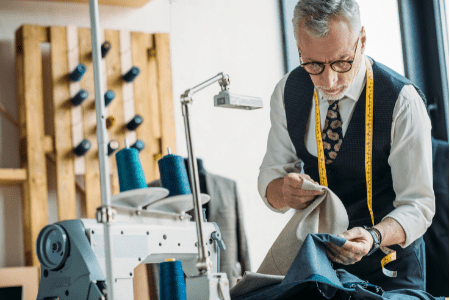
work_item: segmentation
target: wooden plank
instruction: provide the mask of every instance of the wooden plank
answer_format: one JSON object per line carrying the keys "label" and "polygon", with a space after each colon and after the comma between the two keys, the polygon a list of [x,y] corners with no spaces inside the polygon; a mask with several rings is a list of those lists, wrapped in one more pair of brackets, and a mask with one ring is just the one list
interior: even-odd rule
{"label": "wooden plank", "polygon": [[160,175],[157,161],[161,158],[162,154],[161,135],[161,125],[160,106],[160,102],[158,90],[158,77],[156,55],[156,51],[154,43],[154,39],[153,35],[150,35],[151,44],[150,48],[148,52],[148,92],[150,104],[150,114],[151,130],[155,139],[153,152],[152,153],[153,157],[152,158],[154,163],[151,177],[147,180],[150,182],[159,179]]}
{"label": "wooden plank", "polygon": [[96,133],[95,91],[94,86],[93,66],[91,52],[91,44],[90,29],[86,28],[78,28],[79,42],[79,62],[86,65],[87,70],[80,82],[81,88],[86,90],[89,94],[89,96],[83,103],[82,109],[83,111],[83,116],[84,138],[89,140],[91,143],[91,148],[85,155],[86,166],[85,177],[86,194],[85,198],[86,206],[86,212],[87,218],[95,218],[96,208],[101,205],[100,177],[98,155],[98,147]]}
{"label": "wooden plank", "polygon": [[134,103],[136,114],[142,115],[144,122],[136,130],[137,139],[142,140],[145,144],[145,148],[140,153],[140,158],[147,182],[149,182],[155,179],[154,168],[155,162],[153,158],[155,154],[157,154],[159,150],[152,126],[151,105],[151,97],[150,99],[151,88],[149,84],[148,53],[152,45],[151,35],[145,33],[133,32],[131,34],[131,42],[133,65],[138,67],[140,69],[140,73],[133,82],[134,86]]}
{"label": "wooden plank", "polygon": [[42,142],[43,144],[43,148],[45,153],[52,153],[54,150],[54,140],[53,136],[47,135],[45,135]]}
{"label": "wooden plank", "polygon": [[58,217],[59,221],[74,219],[76,218],[76,195],[74,165],[72,150],[71,119],[71,109],[69,84],[69,80],[67,75],[69,72],[67,56],[67,40],[65,27],[50,27],[51,56],[52,96],[54,116],[53,120],[55,133],[54,140],[56,171],[56,189],[58,208]]}
{"label": "wooden plank", "polygon": [[[110,127],[109,132],[110,140],[117,140],[122,147],[124,147],[125,131],[123,108],[122,85],[122,75],[120,53],[120,46],[119,31],[105,30],[105,41],[109,41],[112,47],[104,59],[106,64],[107,81],[108,89],[115,91],[115,98],[108,107],[110,115],[115,118],[114,124]],[[115,158],[115,153],[110,156],[110,163],[112,174],[111,179],[112,195],[118,194],[120,191],[118,179],[116,159]]]}
{"label": "wooden plank", "polygon": [[36,299],[38,294],[39,284],[39,267],[15,267],[13,268],[0,268],[0,287],[1,289],[9,287],[22,287],[22,299]]}
{"label": "wooden plank", "polygon": [[[132,68],[133,64],[131,48],[131,36],[130,32],[125,30],[120,30],[120,43],[121,65],[122,72],[126,73]],[[127,82],[123,80],[122,81],[123,110],[124,119],[126,123],[132,119],[135,115],[134,96],[134,89],[133,82]],[[137,137],[136,132],[132,131],[126,130],[125,137],[131,145],[136,141]]]}
{"label": "wooden plank", "polygon": [[[79,63],[78,38],[78,32],[77,27],[73,26],[68,26],[66,30],[67,44],[68,53],[67,51],[68,68],[69,72],[73,71]],[[83,114],[82,109],[83,104],[76,106],[71,106],[71,120],[72,124],[71,128],[72,136],[72,147],[75,148],[84,138]],[[85,157],[83,156],[74,156],[74,163],[75,175],[84,175],[86,166]],[[75,82],[69,81],[70,98],[74,97],[81,89],[80,82]]]}
{"label": "wooden plank", "polygon": [[148,82],[150,103],[151,123],[151,127],[153,134],[156,139],[161,139],[161,118],[159,114],[160,102],[158,90],[158,74],[156,56],[156,51],[154,43],[154,39],[153,35],[150,35],[150,48],[148,52]]}
{"label": "wooden plank", "polygon": [[5,168],[1,168],[0,171],[0,185],[12,185],[21,184],[25,182],[27,178],[27,173],[26,169],[17,169]]}
{"label": "wooden plank", "polygon": [[35,245],[39,232],[48,222],[47,181],[45,153],[41,142],[44,136],[44,119],[42,69],[42,59],[40,45],[42,27],[32,25],[24,25],[16,31],[16,45],[21,46],[16,49],[16,81],[19,117],[19,150],[21,154],[20,161],[21,168],[27,169],[27,179],[22,188],[23,214],[24,233],[25,263],[29,265],[39,265]]}
{"label": "wooden plank", "polygon": [[42,43],[46,43],[50,42],[50,27],[39,27],[39,41]]}
{"label": "wooden plank", "polygon": [[[150,296],[148,280],[147,269],[147,264],[140,264],[134,269],[133,284],[133,288],[134,300],[151,300]],[[157,299],[159,298],[154,298]]]}
{"label": "wooden plank", "polygon": [[170,55],[169,34],[155,34],[154,37],[158,75],[158,88],[160,104],[161,130],[161,135],[162,137],[161,142],[163,153],[166,153],[168,147],[171,147],[172,153],[176,153],[176,143],[175,128],[173,104],[171,69]]}

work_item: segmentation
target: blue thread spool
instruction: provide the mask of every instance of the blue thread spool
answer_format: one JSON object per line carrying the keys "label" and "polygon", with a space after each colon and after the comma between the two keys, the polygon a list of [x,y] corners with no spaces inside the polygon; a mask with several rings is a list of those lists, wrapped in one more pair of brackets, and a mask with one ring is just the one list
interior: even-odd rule
{"label": "blue thread spool", "polygon": [[111,43],[107,41],[105,41],[101,46],[101,57],[104,58],[110,50],[111,48]]}
{"label": "blue thread spool", "polygon": [[133,148],[139,151],[139,152],[143,150],[145,148],[145,144],[142,140],[138,140],[130,147]]}
{"label": "blue thread spool", "polygon": [[88,92],[86,90],[82,89],[71,99],[71,103],[75,106],[77,106],[81,104],[84,100],[88,98]]}
{"label": "blue thread spool", "polygon": [[137,67],[133,66],[124,76],[123,74],[123,79],[127,82],[131,82],[139,75],[140,71],[141,70]]}
{"label": "blue thread spool", "polygon": [[160,289],[160,300],[186,300],[186,287],[184,278],[184,274],[181,262],[173,259],[167,259],[165,262],[159,263]]}
{"label": "blue thread spool", "polygon": [[135,116],[132,120],[128,122],[126,126],[128,130],[132,131],[136,129],[143,123],[143,118],[139,115],[135,115]]}
{"label": "blue thread spool", "polygon": [[160,159],[158,162],[162,187],[167,188],[170,192],[168,196],[174,196],[179,195],[192,194],[189,182],[186,168],[184,162],[183,157],[171,154],[169,148],[169,154]]}
{"label": "blue thread spool", "polygon": [[109,90],[105,93],[104,97],[105,105],[105,107],[109,105],[115,97],[115,95],[114,91],[110,90]]}
{"label": "blue thread spool", "polygon": [[139,152],[135,149],[131,148],[128,148],[128,144],[125,140],[126,147],[116,153],[116,160],[119,178],[120,192],[122,192],[134,189],[147,188],[144,171],[143,171],[139,156]]}
{"label": "blue thread spool", "polygon": [[82,156],[90,149],[91,145],[90,141],[86,139],[85,139],[79,143],[73,150],[74,153],[78,156]]}
{"label": "blue thread spool", "polygon": [[77,66],[69,75],[70,80],[77,82],[82,78],[86,71],[86,67],[85,65],[80,63]]}

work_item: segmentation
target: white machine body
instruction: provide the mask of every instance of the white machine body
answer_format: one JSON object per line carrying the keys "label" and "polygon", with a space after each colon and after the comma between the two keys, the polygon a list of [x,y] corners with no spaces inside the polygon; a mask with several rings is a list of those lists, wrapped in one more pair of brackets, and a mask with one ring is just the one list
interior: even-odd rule
{"label": "white machine body", "polygon": [[[214,299],[229,299],[228,279],[225,273],[219,273],[220,255],[219,243],[224,243],[220,239],[220,231],[215,223],[204,222],[204,239],[208,255],[212,263],[211,272],[200,275],[196,266],[198,258],[196,223],[189,221],[189,216],[157,211],[136,210],[116,207],[119,216],[111,224],[112,248],[114,268],[114,299],[133,299],[133,284],[134,270],[140,263],[159,263],[171,258],[181,261],[184,272],[186,276],[187,299],[205,300]],[[104,230],[103,224],[93,219],[80,219],[60,222],[44,227],[39,235],[37,243],[38,255],[41,265],[41,280],[37,300],[50,299],[66,299],[68,294],[70,299],[108,299],[106,292],[106,268]],[[214,297],[210,291],[211,283],[215,284]],[[199,288],[207,290],[201,292]],[[220,297],[218,293],[225,295]]]}

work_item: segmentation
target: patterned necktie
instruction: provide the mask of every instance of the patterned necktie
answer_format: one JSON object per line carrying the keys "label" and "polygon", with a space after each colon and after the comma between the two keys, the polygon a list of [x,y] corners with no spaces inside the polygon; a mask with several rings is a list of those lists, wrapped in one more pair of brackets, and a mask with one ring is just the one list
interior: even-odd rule
{"label": "patterned necktie", "polygon": [[341,146],[343,141],[342,128],[342,123],[338,107],[338,100],[334,101],[329,101],[329,106],[326,118],[322,135],[325,158],[326,164],[331,164],[336,158]]}

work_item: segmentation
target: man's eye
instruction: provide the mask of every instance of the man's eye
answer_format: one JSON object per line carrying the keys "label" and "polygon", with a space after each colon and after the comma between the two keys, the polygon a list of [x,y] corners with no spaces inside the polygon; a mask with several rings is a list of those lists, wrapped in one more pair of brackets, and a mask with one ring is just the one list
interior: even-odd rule
{"label": "man's eye", "polygon": [[348,63],[344,62],[336,62],[334,65],[337,67],[343,67]]}

